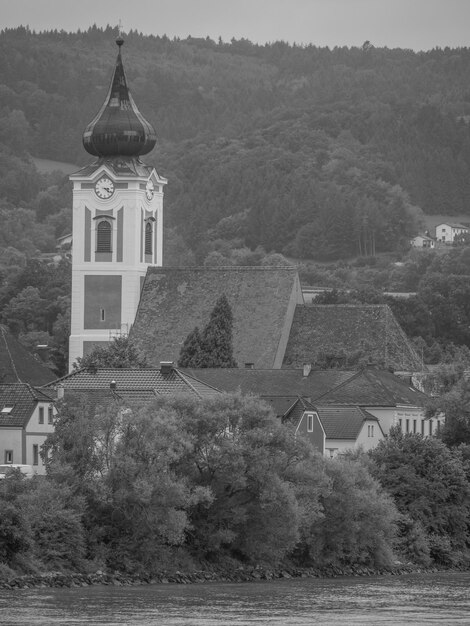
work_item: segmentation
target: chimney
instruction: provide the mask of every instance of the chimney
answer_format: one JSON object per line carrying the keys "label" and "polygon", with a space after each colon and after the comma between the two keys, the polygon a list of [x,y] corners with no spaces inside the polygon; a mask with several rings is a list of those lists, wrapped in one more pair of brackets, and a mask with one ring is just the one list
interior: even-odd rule
{"label": "chimney", "polygon": [[57,387],[57,399],[60,400],[64,398],[64,386],[61,384],[60,383]]}
{"label": "chimney", "polygon": [[173,361],[163,361],[161,362],[160,363],[160,370],[162,375],[166,375],[170,374],[173,370],[174,365]]}
{"label": "chimney", "polygon": [[115,380],[112,380],[110,383],[110,390],[115,391],[117,386]]}
{"label": "chimney", "polygon": [[254,363],[250,362],[248,362],[244,364],[245,369],[254,369]]}
{"label": "chimney", "polygon": [[304,363],[303,366],[303,377],[308,377],[310,373],[312,368],[312,364],[310,363]]}

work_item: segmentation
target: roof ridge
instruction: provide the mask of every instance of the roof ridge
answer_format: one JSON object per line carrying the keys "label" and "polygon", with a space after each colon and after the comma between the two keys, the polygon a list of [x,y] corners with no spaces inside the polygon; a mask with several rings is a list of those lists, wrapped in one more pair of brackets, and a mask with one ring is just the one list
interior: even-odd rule
{"label": "roof ridge", "polygon": [[[319,400],[326,395],[330,394],[331,392],[336,391],[356,378],[361,374],[363,370],[357,370],[359,371],[352,372],[351,376],[337,385],[326,391],[318,397],[313,398],[312,402],[316,403]],[[334,370],[320,370],[323,371],[336,371]],[[349,371],[347,370],[340,370],[343,371]]]}
{"label": "roof ridge", "polygon": [[155,273],[168,270],[173,271],[184,272],[193,271],[216,272],[230,270],[253,272],[253,271],[263,271],[286,270],[298,272],[298,267],[291,265],[285,265],[249,266],[228,265],[224,266],[190,266],[186,267],[172,266],[150,266],[147,268],[148,272],[155,272]]}
{"label": "roof ridge", "polygon": [[7,342],[5,332],[6,334],[6,329],[4,325],[0,325],[0,330],[5,346],[6,350],[8,354],[11,366],[15,375],[17,379],[20,384],[22,382],[18,374],[12,355]]}

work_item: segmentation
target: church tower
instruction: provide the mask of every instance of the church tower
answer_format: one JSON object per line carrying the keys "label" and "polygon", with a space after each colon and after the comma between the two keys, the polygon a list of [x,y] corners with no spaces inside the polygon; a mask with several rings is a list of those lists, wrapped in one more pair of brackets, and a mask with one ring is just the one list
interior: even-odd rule
{"label": "church tower", "polygon": [[152,150],[156,142],[155,130],[138,110],[128,88],[121,57],[123,40],[120,36],[116,41],[119,50],[109,92],[99,112],[86,128],[83,135],[83,146],[97,160],[70,176],[73,186],[73,246],[71,314],[71,334],[69,344],[69,363],[70,369],[76,359],[91,351],[95,345],[104,345],[118,335],[127,334],[134,321],[139,302],[142,283],[149,265],[162,266],[163,220],[163,189],[168,180],[159,176],[154,168],[143,163],[139,158]]}

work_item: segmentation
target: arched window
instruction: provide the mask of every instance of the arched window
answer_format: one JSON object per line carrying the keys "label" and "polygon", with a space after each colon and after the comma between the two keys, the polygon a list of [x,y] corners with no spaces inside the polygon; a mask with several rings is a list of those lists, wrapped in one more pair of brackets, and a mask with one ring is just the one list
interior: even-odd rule
{"label": "arched window", "polygon": [[150,255],[152,254],[152,250],[153,230],[152,223],[153,222],[149,221],[146,223],[145,230],[145,253],[146,255]]}
{"label": "arched window", "polygon": [[112,230],[111,225],[108,221],[104,220],[99,222],[97,226],[96,251],[99,252],[111,252],[112,250],[111,244],[112,240]]}

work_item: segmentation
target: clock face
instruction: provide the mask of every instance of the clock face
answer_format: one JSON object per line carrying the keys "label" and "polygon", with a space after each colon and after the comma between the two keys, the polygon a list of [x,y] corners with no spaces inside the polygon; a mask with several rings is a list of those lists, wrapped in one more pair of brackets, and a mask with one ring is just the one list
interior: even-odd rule
{"label": "clock face", "polygon": [[151,200],[153,198],[154,192],[154,185],[152,181],[150,180],[149,180],[146,185],[146,196],[148,200]]}
{"label": "clock face", "polygon": [[110,198],[114,192],[114,184],[107,176],[103,176],[96,182],[95,187],[95,192],[99,198],[104,199]]}

